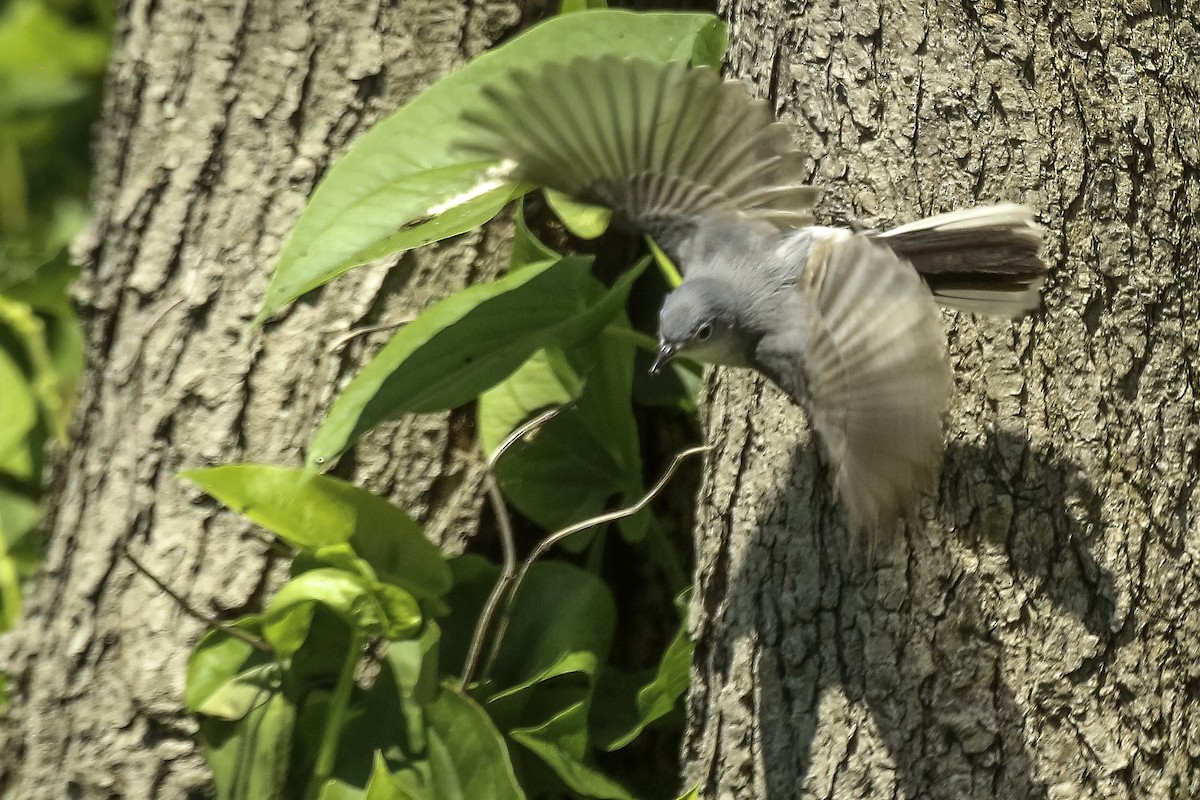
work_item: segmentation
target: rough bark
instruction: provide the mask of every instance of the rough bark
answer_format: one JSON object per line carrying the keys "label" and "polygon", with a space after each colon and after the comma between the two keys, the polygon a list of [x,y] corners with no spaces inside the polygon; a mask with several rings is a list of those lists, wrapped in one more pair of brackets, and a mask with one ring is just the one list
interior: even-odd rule
{"label": "rough bark", "polygon": [[[302,302],[263,330],[250,327],[282,240],[332,158],[372,122],[521,23],[522,9],[509,0],[462,4],[451,0],[358,0],[354,2],[129,0],[121,9],[97,150],[94,230],[78,248],[87,268],[81,292],[91,352],[72,445],[56,472],[45,566],[29,592],[25,621],[0,643],[4,668],[11,675],[14,705],[0,732],[0,794],[7,798],[97,797],[168,798],[207,794],[207,775],[191,737],[196,727],[180,708],[185,659],[202,626],[130,566],[125,548],[199,609],[234,614],[261,599],[275,573],[263,542],[244,524],[174,477],[180,469],[242,461],[300,465],[304,445],[335,391],[387,334],[359,337],[331,352],[328,345],[349,329],[397,320],[494,268],[497,235],[470,235],[442,248],[404,256],[398,269],[392,264],[357,271]],[[449,417],[423,416],[392,426],[360,448],[341,471],[391,494],[445,542],[470,532],[477,518],[476,477],[455,455],[454,427]]]}
{"label": "rough bark", "polygon": [[697,533],[698,585],[693,607],[697,652],[684,753],[687,784],[700,783],[704,798],[1183,798],[1200,796],[1200,374],[1200,233],[1200,23],[1196,3],[922,2],[732,0],[731,70],[753,80],[814,149],[826,220],[844,213],[871,225],[903,222],[936,211],[1006,199],[1034,205],[1047,226],[1052,268],[1043,311],[1017,324],[945,312],[956,382],[941,484],[894,546],[876,554],[873,567],[849,544],[826,470],[800,415],[779,393],[745,373],[721,372],[710,385],[708,428],[717,447],[702,492]]}

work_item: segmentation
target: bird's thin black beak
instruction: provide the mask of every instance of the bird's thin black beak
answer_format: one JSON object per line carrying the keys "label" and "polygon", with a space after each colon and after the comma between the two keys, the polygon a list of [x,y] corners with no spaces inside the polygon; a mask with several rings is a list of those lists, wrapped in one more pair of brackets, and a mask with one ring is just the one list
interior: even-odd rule
{"label": "bird's thin black beak", "polygon": [[649,370],[651,374],[658,374],[661,370],[674,356],[679,348],[675,345],[665,343],[661,345],[656,357]]}

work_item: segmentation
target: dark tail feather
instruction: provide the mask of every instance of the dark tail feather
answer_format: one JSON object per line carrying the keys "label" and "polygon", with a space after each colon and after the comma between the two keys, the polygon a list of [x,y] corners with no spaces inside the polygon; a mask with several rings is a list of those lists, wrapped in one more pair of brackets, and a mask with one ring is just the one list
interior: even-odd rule
{"label": "dark tail feather", "polygon": [[1041,288],[1049,269],[1041,258],[1043,229],[1035,223],[1030,208],[1013,204],[1001,204],[939,215],[874,234],[874,238],[910,262],[922,276],[941,305],[962,310],[1014,317],[1018,317],[1038,307]]}

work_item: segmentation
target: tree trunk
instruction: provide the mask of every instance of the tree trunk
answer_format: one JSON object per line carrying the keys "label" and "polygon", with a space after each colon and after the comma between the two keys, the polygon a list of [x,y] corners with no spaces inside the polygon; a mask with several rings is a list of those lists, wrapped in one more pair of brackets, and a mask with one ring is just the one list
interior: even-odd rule
{"label": "tree trunk", "polygon": [[[71,447],[55,473],[44,568],[29,591],[24,622],[0,643],[15,702],[0,734],[0,795],[9,798],[103,797],[168,798],[207,794],[207,775],[192,739],[196,727],[180,706],[188,649],[205,627],[134,569],[125,549],[198,609],[233,615],[260,599],[277,571],[252,528],[174,477],[180,469],[241,461],[300,465],[304,445],[337,389],[387,334],[362,336],[330,349],[346,330],[400,319],[496,267],[495,250],[504,235],[472,234],[442,248],[403,256],[400,269],[368,268],[344,277],[261,329],[250,327],[282,241],[330,160],[372,122],[521,23],[522,10],[510,0],[463,4],[451,0],[203,2],[131,0],[121,8],[97,150],[93,231],[77,248],[88,268],[81,292],[91,352]],[[471,532],[478,516],[477,475],[457,459],[451,418],[421,415],[385,429],[343,463],[341,473],[391,494],[444,541]]]}
{"label": "tree trunk", "polygon": [[1051,275],[1042,312],[1016,323],[945,312],[956,385],[940,487],[895,544],[876,553],[873,566],[848,542],[844,519],[800,412],[764,382],[741,372],[718,373],[709,390],[708,428],[717,448],[708,470],[698,520],[698,585],[692,610],[697,648],[684,754],[687,780],[709,798],[1187,798],[1200,796],[1200,355],[1200,114],[1200,25],[1196,4],[950,1],[780,3],[775,0],[731,0],[731,66],[768,96],[814,152],[826,219],[845,213],[870,225],[894,224],[957,207],[1008,200],[1032,204],[1046,226]]}

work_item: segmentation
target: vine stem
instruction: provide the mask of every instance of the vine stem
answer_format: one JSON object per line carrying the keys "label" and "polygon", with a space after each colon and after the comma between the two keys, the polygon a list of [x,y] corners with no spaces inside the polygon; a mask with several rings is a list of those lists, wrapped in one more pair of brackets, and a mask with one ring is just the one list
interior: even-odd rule
{"label": "vine stem", "polygon": [[516,598],[523,582],[534,563],[554,545],[571,536],[593,527],[617,521],[635,515],[645,508],[666,486],[684,461],[693,456],[710,451],[713,445],[702,445],[689,448],[676,454],[668,467],[656,483],[636,502],[628,506],[580,521],[558,531],[542,540],[522,563],[521,568],[511,580],[511,588],[507,593],[504,612],[499,621],[487,662],[481,674],[485,678],[495,661],[504,635],[507,629]]}
{"label": "vine stem", "polygon": [[350,695],[354,685],[354,675],[365,638],[361,630],[354,628],[351,633],[351,642],[340,672],[334,692],[330,699],[328,712],[307,794],[308,800],[317,800],[324,785],[331,776],[348,706]]}
{"label": "vine stem", "polygon": [[140,574],[149,580],[180,607],[185,613],[202,622],[208,627],[240,640],[262,653],[274,656],[276,651],[268,642],[241,629],[223,622],[211,615],[206,614],[193,606],[152,572],[134,555],[127,544],[122,547],[123,554]]}
{"label": "vine stem", "polygon": [[560,406],[543,412],[512,431],[491,454],[485,463],[486,473],[484,481],[490,504],[497,519],[502,549],[502,564],[501,573],[487,599],[475,627],[459,681],[459,689],[465,692],[475,671],[491,621],[516,572],[517,566],[515,543],[510,516],[495,478],[495,465],[505,452],[518,441],[543,426],[560,413],[564,408]]}

